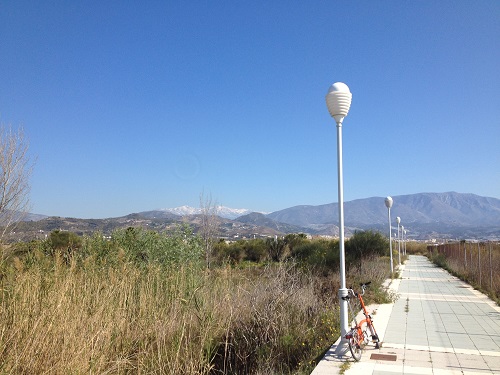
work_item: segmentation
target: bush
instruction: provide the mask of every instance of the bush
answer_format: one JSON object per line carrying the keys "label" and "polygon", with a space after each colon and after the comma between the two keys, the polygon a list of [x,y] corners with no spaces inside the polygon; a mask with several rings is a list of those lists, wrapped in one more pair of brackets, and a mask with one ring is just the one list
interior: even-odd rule
{"label": "bush", "polygon": [[216,265],[221,265],[227,263],[234,265],[242,261],[244,257],[244,251],[242,246],[236,246],[227,243],[222,239],[214,245],[213,252],[214,260]]}
{"label": "bush", "polygon": [[111,235],[112,249],[116,245],[124,251],[128,260],[138,263],[155,263],[165,265],[189,262],[199,262],[202,258],[204,253],[200,238],[194,235],[192,231],[189,227],[185,226],[177,228],[173,233],[160,233],[153,231],[130,227],[125,230],[117,230]]}
{"label": "bush", "polygon": [[79,236],[72,232],[66,231],[54,230],[49,234],[48,242],[53,250],[65,251],[72,252],[78,249],[82,246],[82,240]]}
{"label": "bush", "polygon": [[286,249],[286,245],[287,245],[284,239],[282,238],[268,238],[265,243],[267,248],[268,254],[270,259],[275,262],[281,261],[283,257]]}
{"label": "bush", "polygon": [[334,240],[318,239],[301,243],[293,248],[293,250],[290,255],[300,263],[311,267],[318,270],[339,270],[339,242]]}
{"label": "bush", "polygon": [[363,259],[364,258],[384,255],[389,254],[389,242],[387,238],[380,233],[369,230],[367,231],[356,231],[352,237],[347,240],[345,244],[346,258],[346,264],[360,265]]}
{"label": "bush", "polygon": [[266,243],[261,239],[253,239],[255,240],[243,241],[238,241],[239,245],[243,247],[244,253],[244,259],[250,261],[259,263],[264,261],[268,259],[268,253]]}
{"label": "bush", "polygon": [[236,264],[245,261],[257,263],[263,262],[268,259],[268,247],[266,242],[261,239],[254,239],[252,240],[242,240],[232,243],[226,243],[222,240],[215,244],[214,251],[216,262],[220,265],[228,262],[232,264]]}

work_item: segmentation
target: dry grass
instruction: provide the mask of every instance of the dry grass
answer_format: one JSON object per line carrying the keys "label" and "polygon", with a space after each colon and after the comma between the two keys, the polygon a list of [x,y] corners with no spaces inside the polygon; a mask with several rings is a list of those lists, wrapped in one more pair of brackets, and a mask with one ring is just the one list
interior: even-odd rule
{"label": "dry grass", "polygon": [[168,268],[151,265],[139,267],[125,261],[112,267],[105,267],[88,259],[78,267],[75,262],[67,265],[58,257],[48,259],[40,254],[38,263],[27,268],[19,259],[3,273],[0,307],[0,373],[27,374],[142,374],[265,373],[269,371],[288,373],[319,354],[325,347],[315,347],[320,343],[332,343],[338,334],[334,328],[336,322],[324,322],[336,311],[332,304],[325,303],[317,280],[288,264],[275,265],[256,270],[240,270],[225,268],[209,272],[201,268],[187,265]]}

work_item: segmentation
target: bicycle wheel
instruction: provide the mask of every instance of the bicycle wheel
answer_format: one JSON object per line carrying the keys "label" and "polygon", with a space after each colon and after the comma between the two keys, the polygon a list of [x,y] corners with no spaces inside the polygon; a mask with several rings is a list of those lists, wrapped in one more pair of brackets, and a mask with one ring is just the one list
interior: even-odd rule
{"label": "bicycle wheel", "polygon": [[360,361],[362,352],[361,347],[360,338],[358,333],[357,330],[352,330],[345,336],[348,340],[349,349],[350,349],[352,355],[355,360],[356,361]]}

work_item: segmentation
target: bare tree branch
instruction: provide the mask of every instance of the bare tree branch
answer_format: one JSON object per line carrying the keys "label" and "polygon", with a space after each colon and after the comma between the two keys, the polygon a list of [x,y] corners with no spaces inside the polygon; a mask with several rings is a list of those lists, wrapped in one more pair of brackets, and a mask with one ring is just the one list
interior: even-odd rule
{"label": "bare tree branch", "polygon": [[18,222],[22,220],[29,211],[30,207],[29,196],[31,188],[30,183],[30,178],[32,173],[33,167],[28,154],[29,143],[25,138],[22,126],[16,131],[11,128],[0,125],[0,227],[1,225],[0,241],[4,238],[5,234],[12,230]]}
{"label": "bare tree branch", "polygon": [[212,197],[210,193],[206,198],[203,191],[200,195],[201,222],[200,235],[202,239],[205,252],[205,257],[207,268],[210,268],[213,250],[213,245],[218,233],[218,222],[217,218],[219,209],[218,205],[212,201]]}

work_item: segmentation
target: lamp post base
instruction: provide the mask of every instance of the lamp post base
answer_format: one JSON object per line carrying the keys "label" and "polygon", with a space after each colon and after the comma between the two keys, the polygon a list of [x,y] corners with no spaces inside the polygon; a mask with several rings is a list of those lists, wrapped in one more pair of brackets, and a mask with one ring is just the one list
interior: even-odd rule
{"label": "lamp post base", "polygon": [[342,357],[349,351],[347,339],[345,337],[348,331],[348,310],[347,301],[342,298],[348,295],[348,288],[340,288],[338,292],[340,309],[340,320],[341,338],[339,343],[336,348],[335,353],[338,357]]}
{"label": "lamp post base", "polygon": [[335,350],[335,356],[338,358],[344,358],[350,352],[347,340],[344,338],[342,338]]}

